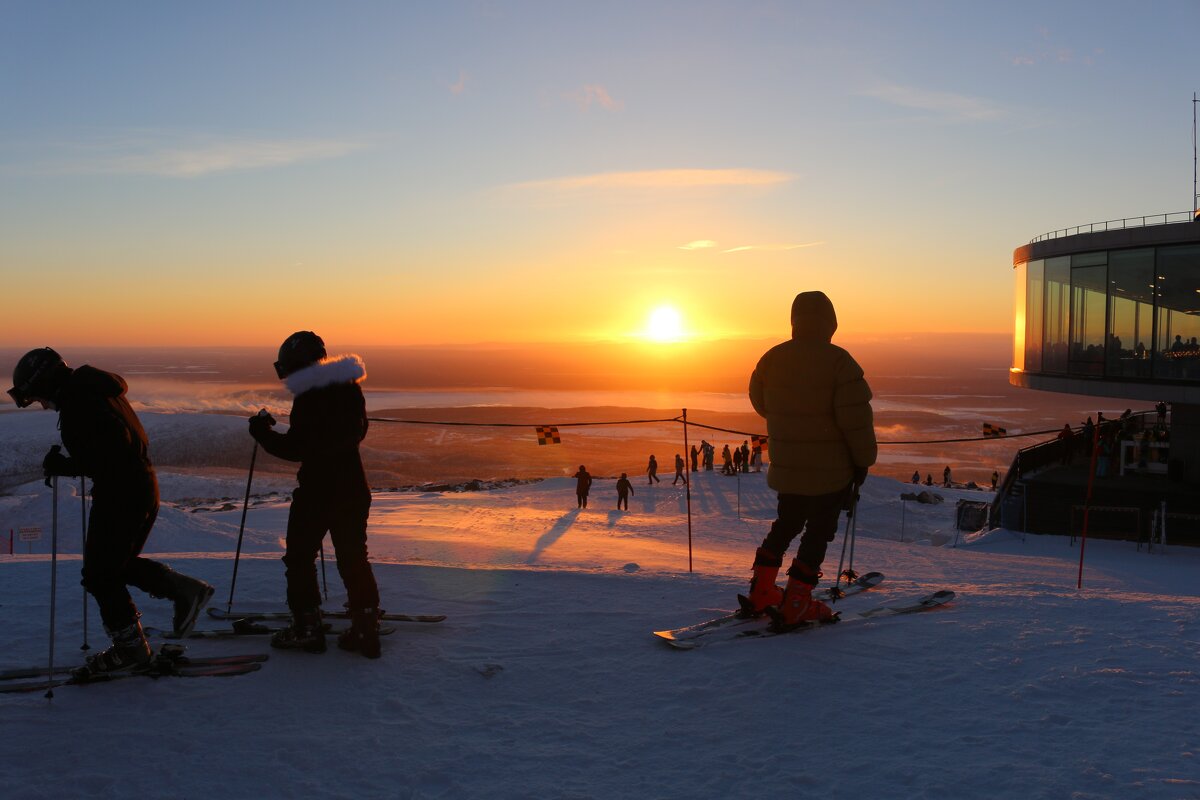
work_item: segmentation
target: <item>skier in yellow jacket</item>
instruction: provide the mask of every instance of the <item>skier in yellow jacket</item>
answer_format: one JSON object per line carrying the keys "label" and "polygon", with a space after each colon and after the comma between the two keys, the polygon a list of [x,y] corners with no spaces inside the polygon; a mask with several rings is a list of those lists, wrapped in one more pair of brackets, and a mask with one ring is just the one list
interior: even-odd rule
{"label": "skier in yellow jacket", "polygon": [[[850,496],[864,480],[877,455],[870,390],[860,366],[848,352],[830,342],[838,324],[832,303],[823,292],[813,291],[798,294],[791,308],[792,338],[763,354],[750,378],[749,397],[757,413],[766,419],[771,452],[767,484],[778,493],[777,518],[756,553],[747,610],[760,614],[769,606],[777,606],[784,625],[827,620],[833,616],[828,606],[810,595],[818,580],[828,544],[835,538],[840,511]],[[801,539],[797,554],[787,572],[789,579],[783,591],[775,583],[784,555],[797,534]]]}

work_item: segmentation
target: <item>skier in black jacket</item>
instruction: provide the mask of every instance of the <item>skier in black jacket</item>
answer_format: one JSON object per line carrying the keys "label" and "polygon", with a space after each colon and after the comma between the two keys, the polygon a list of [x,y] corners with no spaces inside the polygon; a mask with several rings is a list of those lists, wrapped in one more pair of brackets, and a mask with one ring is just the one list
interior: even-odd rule
{"label": "skier in black jacket", "polygon": [[270,416],[250,417],[250,433],[266,451],[282,459],[301,463],[288,520],[285,556],[288,604],[293,616],[292,626],[272,636],[272,647],[320,653],[325,650],[316,562],[323,538],[328,530],[336,553],[338,571],[345,586],[353,620],[351,628],[339,636],[338,646],[374,658],[380,657],[378,588],[368,559],[366,531],[371,497],[358,447],[368,429],[364,396],[359,383],[367,377],[364,364],[356,354],[327,358],[323,341],[314,332],[302,331],[292,335],[281,345],[275,370],[294,396],[289,428],[284,434],[273,430]]}
{"label": "skier in black jacket", "polygon": [[39,401],[44,408],[58,411],[61,436],[69,457],[55,444],[42,462],[45,476],[85,476],[92,479],[92,504],[82,570],[83,584],[96,601],[112,646],[86,659],[85,675],[121,671],[147,665],[153,657],[127,586],[134,586],[153,596],[174,601],[174,630],[179,637],[188,634],[214,590],[205,582],[175,572],[166,565],[140,556],[155,521],[160,503],[156,474],[149,458],[147,436],[125,396],[127,385],[120,376],[85,365],[72,370],[52,348],[41,348],[25,354],[14,369],[13,386],[9,393],[20,408]]}

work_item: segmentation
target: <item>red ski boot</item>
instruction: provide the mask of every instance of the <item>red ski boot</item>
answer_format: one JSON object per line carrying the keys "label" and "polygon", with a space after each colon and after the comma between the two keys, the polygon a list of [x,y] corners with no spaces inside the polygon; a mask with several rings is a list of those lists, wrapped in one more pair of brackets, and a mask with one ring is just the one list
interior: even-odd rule
{"label": "red ski boot", "polygon": [[782,564],[782,557],[760,547],[756,551],[752,577],[748,596],[739,594],[738,598],[742,613],[749,616],[760,616],[768,606],[779,605],[783,597],[783,590],[776,585],[777,576]]}
{"label": "red ski boot", "polygon": [[776,615],[772,614],[777,625],[784,628],[791,628],[806,623],[824,623],[834,621],[835,617],[831,609],[823,602],[811,596],[821,574],[796,558],[788,571],[789,579]]}

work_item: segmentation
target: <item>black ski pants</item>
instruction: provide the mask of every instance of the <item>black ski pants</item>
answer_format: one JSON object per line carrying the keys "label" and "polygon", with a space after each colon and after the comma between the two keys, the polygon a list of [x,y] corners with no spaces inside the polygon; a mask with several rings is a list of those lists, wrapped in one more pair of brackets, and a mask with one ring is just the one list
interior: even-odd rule
{"label": "black ski pants", "polygon": [[104,626],[111,632],[127,628],[138,619],[137,608],[127,588],[133,586],[160,599],[171,596],[170,570],[166,565],[140,556],[157,517],[159,498],[156,477],[151,473],[143,478],[114,485],[94,485],[82,573],[82,584],[97,602]]}
{"label": "black ski pants", "polygon": [[310,488],[301,486],[295,490],[289,513],[284,561],[287,586],[287,604],[294,613],[309,611],[320,607],[321,599],[316,563],[325,534],[329,532],[335,553],[338,572],[346,589],[351,609],[377,608],[379,603],[378,588],[368,559],[366,530],[371,500],[369,490],[313,493]]}
{"label": "black ski pants", "polygon": [[794,538],[799,534],[801,538],[796,557],[814,572],[818,572],[824,560],[828,544],[835,539],[840,514],[847,496],[847,488],[833,493],[813,496],[781,493],[778,497],[777,517],[762,544],[763,549],[783,558]]}

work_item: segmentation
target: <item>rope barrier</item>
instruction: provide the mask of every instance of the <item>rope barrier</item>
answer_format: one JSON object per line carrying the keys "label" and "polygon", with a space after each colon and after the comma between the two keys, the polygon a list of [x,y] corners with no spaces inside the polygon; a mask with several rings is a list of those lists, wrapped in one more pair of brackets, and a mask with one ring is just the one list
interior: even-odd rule
{"label": "rope barrier", "polygon": [[[957,443],[981,441],[998,441],[1017,438],[1057,434],[1062,429],[1052,429],[999,436],[985,436],[927,440],[903,440],[877,441],[878,446]],[[538,427],[532,422],[483,422],[416,420],[375,417],[368,417],[368,421],[385,423],[439,426],[521,428]],[[683,423],[681,415],[671,418],[584,422],[548,423],[543,424],[561,428],[574,427],[635,425],[640,424]],[[755,436],[766,436],[766,434],[719,427],[696,422],[689,419],[686,424],[694,427],[746,437]]]}

